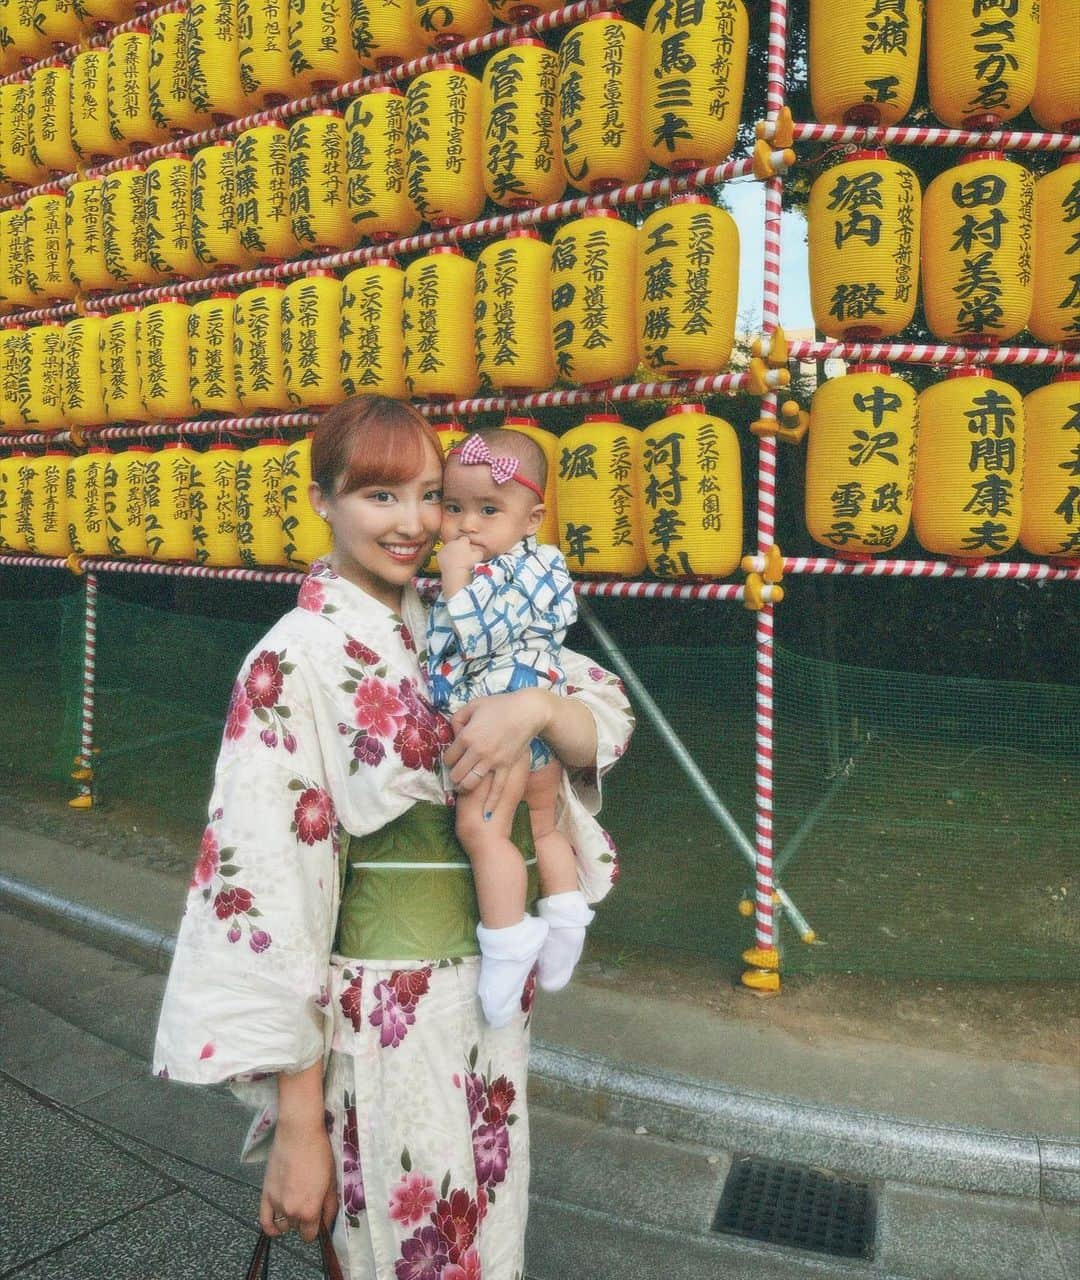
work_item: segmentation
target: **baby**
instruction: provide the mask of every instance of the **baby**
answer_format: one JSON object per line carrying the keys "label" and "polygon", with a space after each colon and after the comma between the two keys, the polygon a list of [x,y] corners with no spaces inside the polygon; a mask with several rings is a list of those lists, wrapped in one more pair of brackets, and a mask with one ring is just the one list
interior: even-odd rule
{"label": "baby", "polygon": [[[565,682],[560,663],[560,644],[577,615],[572,580],[559,549],[535,542],[543,516],[547,463],[542,449],[528,436],[511,430],[494,430],[472,435],[448,455],[443,487],[442,547],[437,554],[443,586],[429,616],[428,665],[435,704],[452,713],[476,697],[534,687],[560,691]],[[477,932],[481,956],[479,994],[487,1020],[494,1028],[507,1024],[519,1006],[525,981],[537,960],[539,985],[549,991],[565,987],[582,952],[586,927],[594,917],[578,887],[574,850],[554,823],[563,770],[547,746],[537,737],[510,774],[501,798],[492,812],[485,812],[487,785],[458,794],[455,830],[472,863],[481,919]],[[525,914],[527,867],[511,836],[514,815],[523,797],[528,806],[542,896],[537,903],[538,917]]]}

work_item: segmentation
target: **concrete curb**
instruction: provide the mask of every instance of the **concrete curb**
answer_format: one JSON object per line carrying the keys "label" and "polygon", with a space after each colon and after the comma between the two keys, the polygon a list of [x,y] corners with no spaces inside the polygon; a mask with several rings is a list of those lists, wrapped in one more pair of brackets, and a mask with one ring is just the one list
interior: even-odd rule
{"label": "concrete curb", "polygon": [[[784,1097],[731,1089],[709,1082],[621,1064],[610,1059],[534,1040],[530,1068],[530,1097],[561,1112],[632,1129],[642,1127],[657,1138],[810,1163],[883,1180],[1065,1203],[1080,1202],[1080,1143],[1055,1135],[1015,1134],[930,1124],[848,1109],[815,1105]],[[159,973],[167,972],[175,944],[174,937],[0,874],[0,908]]]}

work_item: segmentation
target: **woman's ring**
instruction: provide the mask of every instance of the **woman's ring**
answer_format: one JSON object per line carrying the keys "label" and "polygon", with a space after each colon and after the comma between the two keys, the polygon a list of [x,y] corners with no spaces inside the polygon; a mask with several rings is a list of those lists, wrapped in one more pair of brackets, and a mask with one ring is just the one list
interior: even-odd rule
{"label": "woman's ring", "polygon": [[288,1215],[283,1214],[279,1214],[274,1216],[272,1220],[275,1225],[281,1222],[289,1222]]}
{"label": "woman's ring", "polygon": [[481,777],[485,776],[485,771],[481,771],[475,768],[471,768],[469,772],[476,775]]}

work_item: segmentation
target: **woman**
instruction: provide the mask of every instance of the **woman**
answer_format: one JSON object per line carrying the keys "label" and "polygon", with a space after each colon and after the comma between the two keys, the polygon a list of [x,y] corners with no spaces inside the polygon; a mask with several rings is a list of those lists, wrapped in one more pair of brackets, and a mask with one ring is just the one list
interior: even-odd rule
{"label": "woman", "polygon": [[[160,1076],[206,1084],[226,1080],[261,1109],[245,1144],[246,1157],[270,1144],[259,1222],[273,1236],[295,1228],[308,1240],[336,1215],[334,1246],[353,1280],[521,1280],[528,1186],[528,1130],[525,1102],[530,988],[510,1026],[494,1031],[483,1022],[476,994],[476,904],[467,861],[453,838],[452,791],[487,788],[489,810],[497,801],[510,767],[534,736],[543,738],[566,767],[559,824],[577,850],[581,888],[592,902],[603,896],[615,875],[611,843],[589,815],[599,808],[599,778],[624,748],[633,723],[615,678],[566,651],[567,698],[536,688],[476,701],[447,724],[429,703],[415,638],[425,635],[423,607],[409,583],[427,556],[440,521],[442,460],[435,434],[412,407],[379,397],[358,397],[326,413],[313,438],[311,503],[333,532],[333,553],[313,567],[301,588],[297,608],[280,620],[247,658],[233,691],[204,835],[160,1017],[154,1067]],[[527,812],[514,835],[530,851]]]}

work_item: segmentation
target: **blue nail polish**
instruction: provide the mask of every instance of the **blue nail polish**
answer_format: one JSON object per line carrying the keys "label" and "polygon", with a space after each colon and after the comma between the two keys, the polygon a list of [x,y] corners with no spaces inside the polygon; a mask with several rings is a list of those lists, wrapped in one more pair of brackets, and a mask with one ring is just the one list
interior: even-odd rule
{"label": "blue nail polish", "polygon": [[483,818],[485,822],[490,821],[494,814],[490,811],[483,813]]}

